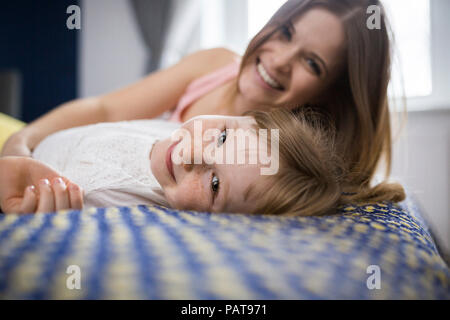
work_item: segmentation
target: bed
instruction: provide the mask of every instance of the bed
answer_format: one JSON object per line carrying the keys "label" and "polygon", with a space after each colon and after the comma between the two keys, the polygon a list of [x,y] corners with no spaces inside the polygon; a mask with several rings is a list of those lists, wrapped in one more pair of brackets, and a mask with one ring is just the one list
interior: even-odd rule
{"label": "bed", "polygon": [[[450,270],[439,253],[429,228],[410,192],[407,200],[400,204],[382,203],[362,206],[350,205],[341,207],[337,215],[325,217],[297,217],[255,216],[239,214],[216,214],[173,210],[156,206],[141,206],[86,209],[81,211],[67,210],[54,213],[30,215],[0,214],[0,299],[415,299],[450,299]],[[10,134],[21,128],[25,124],[0,113],[0,146]]]}
{"label": "bed", "polygon": [[450,271],[437,249],[428,227],[410,196],[406,201],[398,205],[383,203],[361,206],[350,205],[341,207],[338,215],[323,217],[286,217],[234,214],[218,214],[173,210],[157,206],[141,206],[88,209],[80,211],[69,210],[48,214],[24,215],[0,215],[0,299],[450,299]]}
{"label": "bed", "polygon": [[0,112],[0,150],[1,150],[4,144],[9,137],[9,136],[18,131],[25,126],[25,123],[10,116],[6,114]]}

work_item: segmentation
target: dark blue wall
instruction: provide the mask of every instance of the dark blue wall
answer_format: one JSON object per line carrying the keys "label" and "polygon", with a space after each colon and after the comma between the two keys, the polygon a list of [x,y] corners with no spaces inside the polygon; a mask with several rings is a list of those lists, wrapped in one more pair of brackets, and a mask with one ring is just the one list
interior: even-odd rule
{"label": "dark blue wall", "polygon": [[66,12],[67,7],[73,4],[79,5],[78,0],[16,0],[14,1],[2,1],[0,5],[0,69],[15,69],[20,71],[22,80],[21,96],[22,104],[22,120],[28,122],[34,119],[63,102],[76,98],[77,94],[77,40],[80,30],[69,30],[66,26],[66,21],[69,16]]}

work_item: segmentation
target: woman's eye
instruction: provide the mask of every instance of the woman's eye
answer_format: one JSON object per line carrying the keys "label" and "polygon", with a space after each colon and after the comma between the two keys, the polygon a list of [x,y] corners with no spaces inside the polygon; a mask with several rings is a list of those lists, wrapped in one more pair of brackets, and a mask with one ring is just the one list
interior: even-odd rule
{"label": "woman's eye", "polygon": [[218,147],[219,147],[224,143],[225,143],[227,136],[227,134],[226,129],[222,131],[218,139]]}
{"label": "woman's eye", "polygon": [[215,175],[213,175],[211,182],[211,189],[215,196],[217,192],[218,192],[220,183],[218,177]]}
{"label": "woman's eye", "polygon": [[281,32],[284,37],[288,40],[290,41],[292,37],[292,35],[290,30],[288,26],[287,25],[283,25],[281,28]]}
{"label": "woman's eye", "polygon": [[315,74],[316,73],[319,77],[321,74],[321,70],[318,64],[312,59],[307,59],[307,62],[313,70]]}

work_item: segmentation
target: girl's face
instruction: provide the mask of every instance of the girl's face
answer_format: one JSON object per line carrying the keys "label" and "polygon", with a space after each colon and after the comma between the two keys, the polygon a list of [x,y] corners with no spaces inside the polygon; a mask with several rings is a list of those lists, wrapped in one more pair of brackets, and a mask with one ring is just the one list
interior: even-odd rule
{"label": "girl's face", "polygon": [[[339,18],[327,10],[320,8],[313,8],[299,17],[290,25],[283,26],[280,31],[276,32],[263,44],[252,55],[243,69],[239,81],[239,91],[244,99],[256,108],[285,106],[291,109],[306,103],[313,103],[321,97],[326,89],[339,75],[345,52],[345,36],[343,26]],[[237,110],[241,114],[248,110]]]}
{"label": "girl's face", "polygon": [[[175,131],[172,136],[155,144],[150,155],[152,172],[164,190],[165,196],[171,207],[178,209],[217,212],[252,212],[256,202],[246,198],[246,192],[250,186],[261,182],[260,168],[259,161],[255,164],[249,164],[250,155],[257,153],[257,146],[246,143],[242,149],[236,141],[237,134],[235,130],[239,128],[256,138],[256,132],[254,128],[255,120],[251,117],[207,116],[195,117],[184,123],[180,129]],[[246,164],[237,164],[238,156],[243,156]],[[234,161],[227,161],[226,156],[230,153],[234,155]],[[225,161],[218,160],[214,157],[220,153]],[[264,153],[269,149],[264,148]],[[192,164],[184,164],[188,161]]]}

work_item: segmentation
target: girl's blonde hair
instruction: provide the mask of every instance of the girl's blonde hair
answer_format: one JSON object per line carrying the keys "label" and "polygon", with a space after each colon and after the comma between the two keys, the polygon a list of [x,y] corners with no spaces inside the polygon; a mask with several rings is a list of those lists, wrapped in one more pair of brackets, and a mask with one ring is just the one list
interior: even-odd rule
{"label": "girl's blonde hair", "polygon": [[[314,105],[310,104],[299,106],[293,111],[294,113],[307,107],[329,116],[335,129],[334,146],[346,165],[347,174],[341,184],[349,201],[363,202],[373,200],[399,200],[403,192],[401,186],[384,182],[373,188],[369,185],[382,159],[386,165],[385,180],[389,176],[391,168],[392,146],[391,129],[388,99],[388,86],[391,74],[391,48],[389,36],[393,37],[389,27],[384,9],[379,0],[289,0],[278,10],[264,27],[251,41],[242,59],[241,69],[260,46],[291,21],[312,8],[325,8],[339,17],[343,24],[347,41],[346,58],[342,74],[324,95],[323,102]],[[381,29],[369,29],[366,24],[368,19],[367,8],[371,5],[377,5],[381,10]]]}
{"label": "girl's blonde hair", "polygon": [[[279,129],[279,169],[277,174],[265,177],[264,189],[253,185],[249,187],[245,196],[249,199],[249,193],[254,193],[253,198],[258,199],[258,204],[253,213],[264,214],[277,214],[311,216],[315,215],[334,214],[339,205],[355,200],[344,193],[345,178],[348,173],[342,159],[336,151],[335,132],[333,126],[329,124],[329,119],[310,109],[305,109],[295,115],[285,109],[277,108],[268,112],[258,111],[250,111],[245,114],[254,117],[259,129],[267,129],[269,133],[273,129]],[[363,190],[362,198],[366,202],[379,201],[383,200],[396,202],[404,199],[403,189],[400,185],[383,183],[367,191]]]}

